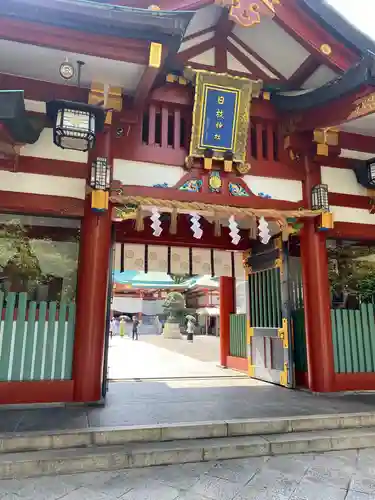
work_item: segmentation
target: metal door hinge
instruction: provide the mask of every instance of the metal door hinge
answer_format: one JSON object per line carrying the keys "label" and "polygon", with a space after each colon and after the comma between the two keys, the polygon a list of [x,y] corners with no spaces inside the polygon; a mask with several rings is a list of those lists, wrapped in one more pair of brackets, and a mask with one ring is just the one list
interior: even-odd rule
{"label": "metal door hinge", "polygon": [[288,349],[289,348],[288,331],[288,320],[285,318],[283,318],[282,321],[282,328],[279,328],[278,331],[278,337],[283,340],[283,345],[284,349]]}

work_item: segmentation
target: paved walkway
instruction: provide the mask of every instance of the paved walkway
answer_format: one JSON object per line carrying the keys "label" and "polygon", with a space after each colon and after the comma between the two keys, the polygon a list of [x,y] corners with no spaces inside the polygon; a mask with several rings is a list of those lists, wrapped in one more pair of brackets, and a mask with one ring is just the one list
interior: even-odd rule
{"label": "paved walkway", "polygon": [[238,376],[240,373],[230,370],[224,370],[218,366],[219,358],[219,339],[215,337],[202,336],[195,339],[193,343],[188,343],[185,338],[181,340],[171,339],[165,339],[161,336],[151,335],[140,336],[139,341],[134,341],[126,337],[115,336],[110,342],[108,364],[108,377],[113,380],[136,379],[146,379],[212,377],[221,377]]}
{"label": "paved walkway", "polygon": [[345,451],[313,455],[294,455],[265,458],[238,459],[218,462],[165,466],[116,472],[92,473],[70,476],[48,477],[33,479],[0,481],[0,500],[113,500],[119,498],[126,500],[375,500],[375,449],[358,451]]}
{"label": "paved walkway", "polygon": [[110,384],[106,406],[102,408],[94,407],[70,407],[35,409],[0,410],[0,432],[77,429],[90,427],[113,426],[146,425],[161,423],[195,422],[249,418],[265,418],[270,417],[365,412],[375,412],[375,394],[318,396],[303,392],[290,390],[246,378],[233,378],[225,379],[190,379],[136,382],[116,382]]}

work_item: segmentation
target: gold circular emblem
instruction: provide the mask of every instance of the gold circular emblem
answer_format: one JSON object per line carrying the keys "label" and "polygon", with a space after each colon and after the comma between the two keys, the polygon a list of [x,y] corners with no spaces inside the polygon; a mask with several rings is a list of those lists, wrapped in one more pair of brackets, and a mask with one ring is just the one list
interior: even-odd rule
{"label": "gold circular emblem", "polygon": [[236,167],[238,172],[243,175],[247,174],[250,170],[251,169],[251,165],[248,163],[239,163],[235,165],[237,166]]}
{"label": "gold circular emblem", "polygon": [[320,48],[320,50],[324,55],[328,56],[332,54],[332,49],[330,45],[326,44],[322,44]]}

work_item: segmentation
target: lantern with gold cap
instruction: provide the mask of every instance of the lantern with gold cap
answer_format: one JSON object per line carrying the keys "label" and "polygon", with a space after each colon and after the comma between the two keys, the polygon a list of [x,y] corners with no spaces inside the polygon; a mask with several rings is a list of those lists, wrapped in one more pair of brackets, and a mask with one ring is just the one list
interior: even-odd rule
{"label": "lantern with gold cap", "polygon": [[92,210],[99,213],[105,213],[108,209],[110,182],[110,169],[107,158],[99,157],[92,163],[91,170],[90,186],[92,189],[91,198],[92,196],[91,204]]}

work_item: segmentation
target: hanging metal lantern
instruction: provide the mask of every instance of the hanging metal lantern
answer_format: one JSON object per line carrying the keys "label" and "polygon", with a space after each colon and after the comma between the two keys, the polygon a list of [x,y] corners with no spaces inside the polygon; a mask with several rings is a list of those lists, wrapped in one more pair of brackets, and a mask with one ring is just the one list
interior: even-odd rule
{"label": "hanging metal lantern", "polygon": [[83,103],[57,100],[47,103],[47,114],[54,124],[53,131],[54,143],[60,148],[86,152],[93,148],[95,144],[96,134],[104,129],[105,115],[105,110],[97,106],[90,105]]}
{"label": "hanging metal lantern", "polygon": [[320,184],[315,186],[312,188],[312,209],[315,210],[320,210],[325,212],[329,212],[328,189],[328,185],[324,184]]}

